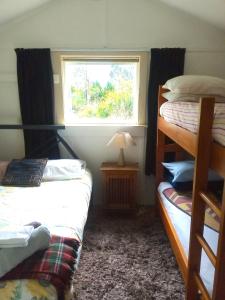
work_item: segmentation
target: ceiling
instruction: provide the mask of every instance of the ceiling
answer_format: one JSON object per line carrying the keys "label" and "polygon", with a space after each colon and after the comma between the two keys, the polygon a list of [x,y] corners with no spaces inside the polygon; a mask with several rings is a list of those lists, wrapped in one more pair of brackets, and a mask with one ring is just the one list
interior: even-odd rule
{"label": "ceiling", "polygon": [[183,11],[199,18],[225,31],[225,0],[161,0],[159,1],[163,2],[168,5]]}
{"label": "ceiling", "polygon": [[11,20],[20,16],[37,8],[48,2],[53,1],[51,0],[0,0],[0,25],[7,22],[11,21]]}
{"label": "ceiling", "polygon": [[[195,16],[225,31],[225,0],[157,0],[175,8]],[[4,23],[8,22],[29,12],[53,0],[0,0],[0,25]]]}

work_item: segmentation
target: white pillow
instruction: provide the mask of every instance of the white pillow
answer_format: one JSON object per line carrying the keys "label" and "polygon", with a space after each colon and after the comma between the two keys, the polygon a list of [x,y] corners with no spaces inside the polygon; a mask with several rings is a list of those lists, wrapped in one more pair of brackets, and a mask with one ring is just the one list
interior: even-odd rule
{"label": "white pillow", "polygon": [[1,183],[2,179],[4,176],[9,163],[9,161],[0,161],[0,181]]}
{"label": "white pillow", "polygon": [[168,89],[173,92],[177,93],[196,94],[203,95],[201,94],[210,95],[215,95],[224,96],[225,98],[225,80],[221,78],[209,76],[197,75],[182,75],[168,80],[163,87]]}
{"label": "white pillow", "polygon": [[44,170],[42,181],[65,180],[80,178],[84,175],[86,168],[86,162],[82,160],[76,159],[59,159],[57,160],[48,160],[47,164]]}
{"label": "white pillow", "polygon": [[213,97],[215,100],[215,102],[225,102],[225,97],[214,95],[201,95],[191,94],[175,93],[170,91],[162,94],[162,96],[170,102],[198,102],[201,97]]}

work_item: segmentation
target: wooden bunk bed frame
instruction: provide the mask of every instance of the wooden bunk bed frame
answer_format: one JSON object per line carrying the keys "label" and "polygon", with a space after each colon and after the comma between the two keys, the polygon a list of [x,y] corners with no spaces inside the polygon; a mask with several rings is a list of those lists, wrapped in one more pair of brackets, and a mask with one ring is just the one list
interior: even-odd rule
{"label": "wooden bunk bed frame", "polygon": [[[184,150],[195,158],[195,170],[193,188],[193,197],[191,229],[188,259],[170,218],[160,198],[159,192],[157,195],[158,208],[181,272],[185,281],[186,289],[186,300],[193,300],[202,299],[211,300],[225,300],[225,203],[225,186],[223,191],[222,202],[218,202],[215,197],[207,191],[208,168],[214,169],[218,174],[225,178],[225,147],[220,145],[212,140],[211,131],[213,119],[214,107],[214,98],[201,98],[200,105],[199,127],[198,134],[194,134],[176,125],[169,123],[162,118],[159,113],[159,108],[166,101],[161,94],[167,91],[160,86],[158,97],[158,124],[157,137],[156,180],[157,186],[163,179],[163,167],[161,163],[164,160],[166,152],[175,152],[175,160],[181,160],[183,156]],[[217,255],[215,255],[203,236],[204,221],[205,209],[206,205],[210,207],[220,219],[220,224]],[[200,272],[201,252],[203,248],[215,268],[215,272],[212,297],[208,292],[199,274]],[[167,145],[166,137],[168,137],[174,142]]]}

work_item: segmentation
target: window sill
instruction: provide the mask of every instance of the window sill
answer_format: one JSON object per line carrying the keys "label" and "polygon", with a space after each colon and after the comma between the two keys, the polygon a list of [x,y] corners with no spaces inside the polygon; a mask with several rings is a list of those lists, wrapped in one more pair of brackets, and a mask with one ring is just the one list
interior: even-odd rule
{"label": "window sill", "polygon": [[146,125],[142,125],[120,124],[65,124],[65,130],[60,130],[59,133],[60,133],[64,136],[87,136],[85,137],[90,136],[90,137],[97,136],[107,136],[107,137],[112,135],[117,131],[126,131],[130,132],[132,136],[145,137]]}

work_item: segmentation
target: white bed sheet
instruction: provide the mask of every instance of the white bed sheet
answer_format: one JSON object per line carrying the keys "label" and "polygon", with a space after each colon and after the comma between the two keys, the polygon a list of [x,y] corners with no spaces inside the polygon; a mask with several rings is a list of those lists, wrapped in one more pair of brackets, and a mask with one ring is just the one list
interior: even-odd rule
{"label": "white bed sheet", "polygon": [[[91,195],[92,185],[92,179],[90,171],[86,170],[86,172],[81,179],[77,179],[60,181],[42,182],[40,187],[12,187],[0,186],[0,227],[10,224],[21,225],[36,221],[40,222],[50,229],[50,233],[63,236],[74,237],[82,241],[83,237],[83,232],[87,217]],[[0,299],[9,300],[14,297],[14,289],[18,286],[20,290],[20,297],[17,298],[23,300],[26,299],[41,298],[49,300],[57,300],[57,295],[55,287],[51,284],[45,287],[41,286],[37,280],[24,279],[2,282],[0,288]],[[65,299],[71,299],[71,293],[69,290],[65,292]],[[81,246],[78,253],[78,262],[80,257]]]}
{"label": "white bed sheet", "polygon": [[75,237],[82,241],[83,235],[83,229],[86,222],[91,194],[92,184],[92,180],[90,172],[86,171],[85,175],[80,179],[57,181],[42,182],[40,187],[12,187],[0,186],[0,226],[2,227],[8,224],[23,225],[35,221],[42,223],[44,225],[50,230],[51,234],[55,234],[64,236]]}
{"label": "white bed sheet", "polygon": [[[173,188],[168,182],[161,182],[158,188],[163,204],[167,211],[181,243],[187,256],[189,251],[190,228],[191,222],[191,217],[178,208],[172,204],[167,199],[162,192],[167,188]],[[203,249],[202,253],[200,274],[203,281],[209,293],[212,294],[213,283],[214,277],[214,267]],[[216,255],[218,240],[218,233],[206,226],[204,226],[204,237],[212,249]]]}

